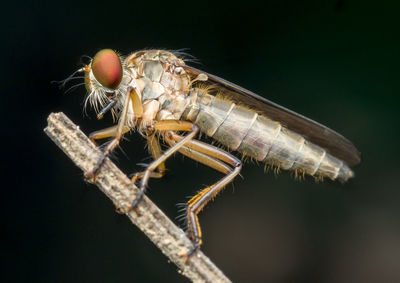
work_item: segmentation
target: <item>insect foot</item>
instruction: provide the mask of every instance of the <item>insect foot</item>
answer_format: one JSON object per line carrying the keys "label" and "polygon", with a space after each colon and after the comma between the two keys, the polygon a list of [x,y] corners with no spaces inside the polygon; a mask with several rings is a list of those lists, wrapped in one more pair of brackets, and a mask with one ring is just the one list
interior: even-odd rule
{"label": "insect foot", "polygon": [[106,159],[106,158],[109,154],[109,151],[105,151],[107,152],[104,152],[96,165],[91,171],[87,171],[84,173],[84,177],[88,182],[95,183],[96,181],[97,174],[99,170],[104,163]]}
{"label": "insect foot", "polygon": [[190,259],[195,253],[198,249],[199,250],[200,245],[197,243],[195,243],[192,248],[188,251],[181,251],[179,254],[179,256],[184,257],[184,263],[187,264]]}
{"label": "insect foot", "polygon": [[96,181],[96,174],[92,171],[86,171],[84,174],[85,181],[89,182],[90,183],[95,183]]}

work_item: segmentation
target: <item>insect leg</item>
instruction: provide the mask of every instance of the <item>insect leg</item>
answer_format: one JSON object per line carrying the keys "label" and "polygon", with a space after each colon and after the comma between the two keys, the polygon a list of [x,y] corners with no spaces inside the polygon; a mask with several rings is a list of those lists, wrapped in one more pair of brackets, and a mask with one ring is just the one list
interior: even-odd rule
{"label": "insect leg", "polygon": [[[214,169],[215,170],[220,172],[224,174],[228,174],[232,171],[231,167],[230,167],[224,163],[214,158],[190,148],[186,145],[179,149],[178,151],[182,154],[196,161]],[[169,146],[173,146],[176,142],[170,138],[166,136],[165,140]],[[188,143],[196,142],[197,141],[193,140],[189,142]]]}
{"label": "insect leg", "polygon": [[[160,144],[157,136],[155,132],[154,131],[152,132],[147,134],[147,142],[149,151],[151,154],[154,160],[158,159],[162,154]],[[165,172],[165,165],[163,161],[157,168],[156,167],[157,172],[154,171],[150,173],[150,178],[161,178],[164,176]],[[135,184],[137,180],[143,178],[145,171],[143,172],[139,172],[134,174],[131,179]]]}
{"label": "insect leg", "polygon": [[[202,243],[202,234],[198,218],[198,214],[210,200],[211,200],[229,183],[239,174],[242,165],[240,160],[226,152],[218,148],[211,145],[194,140],[191,140],[185,144],[185,148],[191,150],[187,156],[196,160],[214,169],[219,166],[217,162],[220,160],[234,167],[227,172],[222,172],[227,175],[213,185],[202,190],[188,201],[187,206],[188,233],[194,243],[194,247],[189,251],[188,256],[194,253],[199,248]],[[170,139],[167,139],[167,142],[181,141],[182,137],[172,132]],[[189,155],[194,153],[199,153],[205,155],[208,159],[201,161],[198,159],[196,155]]]}
{"label": "insect leg", "polygon": [[[183,146],[178,151],[182,154],[196,161],[212,168],[224,174],[227,174],[233,170],[224,163],[207,155],[190,148]],[[161,156],[161,149],[159,141],[156,135],[152,134],[153,135],[148,135],[148,147],[150,152],[155,160]],[[150,178],[160,178],[164,176],[165,172],[165,166],[162,162],[156,170],[159,172],[151,172]],[[172,136],[177,134],[172,132],[165,135],[165,140],[170,147],[174,146],[177,142],[168,136]],[[144,172],[139,172],[134,174],[131,180],[135,182],[143,177]],[[182,139],[184,137],[178,136]],[[195,139],[191,141],[196,142]]]}
{"label": "insect leg", "polygon": [[[89,137],[91,141],[95,144],[96,144],[95,140],[103,139],[105,138],[112,137],[116,136],[117,132],[118,125],[116,125],[111,127],[110,127],[93,132],[89,134]],[[123,129],[122,134],[124,134],[130,131],[130,128],[127,126],[126,125]]]}
{"label": "insect leg", "polygon": [[157,159],[153,161],[143,173],[143,176],[141,180],[140,191],[136,198],[133,202],[131,206],[128,210],[129,211],[134,208],[139,202],[145,194],[145,190],[151,173],[161,164],[168,158],[177,151],[189,141],[198,133],[199,129],[195,124],[189,122],[177,120],[162,120],[164,121],[159,121],[152,125],[152,129],[156,131],[186,131],[190,133],[182,138],[182,140],[178,142],[173,146],[160,155]]}
{"label": "insect leg", "polygon": [[[124,130],[127,126],[126,122],[127,118],[128,110],[129,104],[130,106],[131,95],[126,95],[126,97],[124,105],[115,133],[114,138],[108,145],[104,151],[102,156],[99,160],[95,167],[91,171],[85,172],[85,178],[92,181],[95,181],[95,179],[97,172],[101,167],[105,160],[115,148],[119,143],[124,133]],[[132,88],[128,90],[129,93],[134,92],[134,88]]]}
{"label": "insect leg", "polygon": [[[196,140],[192,140],[186,144],[185,143],[185,147],[186,147],[213,157],[226,163],[235,166],[232,164],[232,160],[235,160],[237,162],[241,162],[241,161],[232,155],[223,150],[219,148],[203,142]],[[183,137],[171,131],[170,135],[170,139],[176,142],[178,142],[183,139]]]}

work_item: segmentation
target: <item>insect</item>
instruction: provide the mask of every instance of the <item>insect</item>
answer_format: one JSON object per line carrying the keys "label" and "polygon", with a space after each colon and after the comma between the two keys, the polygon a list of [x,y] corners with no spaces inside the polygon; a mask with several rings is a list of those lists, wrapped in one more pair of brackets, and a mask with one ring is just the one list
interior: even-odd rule
{"label": "insect", "polygon": [[[318,179],[323,178],[345,182],[354,175],[350,168],[360,162],[360,154],[352,143],[341,135],[320,124],[257,95],[230,82],[187,65],[177,54],[162,50],[145,50],[136,52],[124,58],[112,50],[105,49],[98,52],[88,65],[77,71],[84,72],[85,82],[88,93],[85,104],[90,104],[98,114],[99,120],[109,110],[117,120],[117,125],[91,133],[90,138],[93,142],[97,140],[112,137],[110,143],[105,147],[103,156],[92,170],[85,173],[86,179],[93,180],[105,160],[119,143],[124,134],[135,129],[146,137],[149,151],[154,159],[143,172],[136,173],[132,178],[132,182],[140,182],[140,192],[127,211],[134,209],[144,195],[150,178],[161,178],[165,173],[165,161],[172,155],[177,152],[214,169],[224,174],[224,177],[214,184],[203,189],[188,201],[186,211],[188,234],[193,243],[193,247],[188,253],[188,257],[202,245],[202,234],[198,218],[198,214],[210,200],[238,175],[242,167],[242,161],[230,153],[234,151],[255,160],[276,168],[293,171],[298,175],[309,175]],[[195,139],[200,132],[210,137],[229,150],[225,150],[215,146]],[[161,139],[170,147],[163,152],[160,145]]]}

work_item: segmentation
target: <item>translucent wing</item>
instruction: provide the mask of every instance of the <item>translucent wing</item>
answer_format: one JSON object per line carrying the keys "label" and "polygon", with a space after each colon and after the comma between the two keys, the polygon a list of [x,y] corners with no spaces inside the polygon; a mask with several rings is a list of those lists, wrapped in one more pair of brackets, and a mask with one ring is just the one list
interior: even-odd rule
{"label": "translucent wing", "polygon": [[204,83],[218,86],[218,92],[228,97],[237,103],[246,105],[251,108],[273,120],[277,121],[289,129],[305,137],[314,144],[318,145],[326,150],[331,154],[347,163],[350,167],[356,165],[361,161],[361,154],[350,141],[338,133],[306,117],[259,96],[252,92],[241,87],[216,76],[207,73],[192,67],[185,65],[184,68],[189,75],[194,79],[200,74],[207,74],[208,80]]}

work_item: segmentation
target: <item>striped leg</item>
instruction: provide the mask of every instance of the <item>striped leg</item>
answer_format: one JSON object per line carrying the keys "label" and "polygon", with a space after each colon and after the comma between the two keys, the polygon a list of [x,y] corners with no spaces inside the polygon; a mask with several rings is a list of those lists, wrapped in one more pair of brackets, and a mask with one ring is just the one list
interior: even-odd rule
{"label": "striped leg", "polygon": [[[187,214],[189,236],[194,244],[193,248],[187,254],[188,257],[194,253],[199,248],[202,243],[202,234],[198,218],[198,215],[208,202],[214,198],[220,191],[238,175],[241,169],[242,165],[240,160],[228,153],[218,148],[211,145],[194,140],[191,140],[184,145],[179,151],[188,157],[200,162],[221,172],[227,174],[216,183],[202,190],[188,201]],[[171,132],[166,135],[166,142],[172,145],[173,143],[182,141],[183,137]],[[227,165],[222,166],[220,160],[233,167],[233,169],[226,166]]]}

